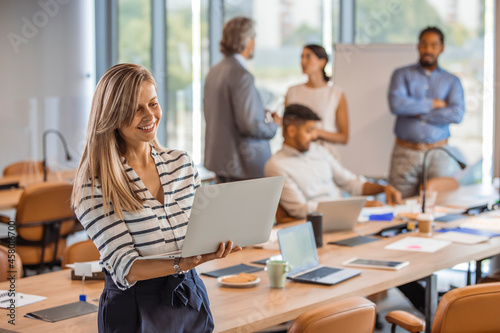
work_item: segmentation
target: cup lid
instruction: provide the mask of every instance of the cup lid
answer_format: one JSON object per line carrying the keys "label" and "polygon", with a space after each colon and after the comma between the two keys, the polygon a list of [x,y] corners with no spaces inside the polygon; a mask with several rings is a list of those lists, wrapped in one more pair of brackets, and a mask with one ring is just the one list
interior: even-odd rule
{"label": "cup lid", "polygon": [[417,221],[434,221],[434,216],[432,214],[426,213],[421,213],[416,216]]}

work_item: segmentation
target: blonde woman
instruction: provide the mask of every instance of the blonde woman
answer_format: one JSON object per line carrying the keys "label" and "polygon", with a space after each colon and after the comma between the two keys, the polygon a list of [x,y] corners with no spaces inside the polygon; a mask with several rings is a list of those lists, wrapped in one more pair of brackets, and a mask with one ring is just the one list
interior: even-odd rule
{"label": "blonde woman", "polygon": [[319,142],[323,145],[331,152],[334,157],[338,158],[337,144],[347,144],[349,135],[348,124],[348,113],[346,100],[343,91],[331,83],[329,78],[325,72],[325,68],[328,61],[328,55],[323,47],[315,44],[311,44],[304,47],[301,57],[301,65],[303,73],[308,76],[308,81],[302,84],[290,87],[287,92],[285,100],[285,106],[293,104],[300,104],[306,106],[315,112],[323,120],[318,125],[317,133]]}
{"label": "blonde woman", "polygon": [[118,64],[109,69],[100,80],[95,91],[87,132],[86,144],[77,173],[72,199],[76,214],[100,252],[100,262],[106,275],[105,287],[100,299],[98,319],[99,332],[211,332],[214,326],[205,287],[194,268],[203,262],[225,257],[231,252],[232,242],[222,243],[216,253],[189,258],[175,259],[136,260],[143,256],[157,255],[181,249],[189,220],[195,189],[200,186],[200,178],[190,157],[184,152],[162,148],[155,137],[162,114],[158,101],[155,82],[151,74],[143,67],[132,64]]}

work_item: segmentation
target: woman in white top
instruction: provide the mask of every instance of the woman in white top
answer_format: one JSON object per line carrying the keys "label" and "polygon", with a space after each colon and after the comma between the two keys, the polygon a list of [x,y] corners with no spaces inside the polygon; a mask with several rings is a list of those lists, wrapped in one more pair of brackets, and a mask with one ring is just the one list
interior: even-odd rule
{"label": "woman in white top", "polygon": [[132,64],[118,64],[109,69],[100,80],[97,86],[92,104],[85,147],[75,180],[72,201],[77,217],[100,252],[100,263],[106,275],[104,289],[99,303],[98,332],[211,332],[214,327],[205,286],[196,273],[195,267],[204,262],[226,256],[231,252],[232,242],[221,243],[218,252],[189,258],[137,260],[141,257],[159,255],[182,248],[194,198],[194,190],[200,186],[200,177],[191,159],[185,152],[162,148],[157,139],[156,135],[162,112],[158,101],[155,82],[151,74],[144,67]]}
{"label": "woman in white top", "polygon": [[308,107],[321,117],[322,121],[318,123],[318,140],[338,159],[337,144],[347,144],[349,134],[348,127],[348,114],[345,96],[342,90],[332,84],[329,77],[325,74],[325,68],[328,61],[328,56],[325,50],[322,46],[312,44],[304,46],[301,58],[302,72],[308,76],[308,80],[306,83],[290,87],[287,92],[285,100],[285,106],[293,104],[300,104]]}

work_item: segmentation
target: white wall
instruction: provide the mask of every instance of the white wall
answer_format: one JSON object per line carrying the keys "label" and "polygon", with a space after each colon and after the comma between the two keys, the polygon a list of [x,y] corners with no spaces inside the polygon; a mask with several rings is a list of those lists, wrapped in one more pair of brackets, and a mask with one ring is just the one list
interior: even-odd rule
{"label": "white wall", "polygon": [[10,163],[30,158],[42,160],[42,133],[48,129],[58,129],[68,141],[71,153],[75,158],[73,162],[66,164],[61,145],[55,135],[49,134],[47,138],[49,166],[53,168],[76,167],[82,150],[95,79],[94,14],[93,1],[85,0],[3,0],[0,5],[0,99],[0,170]]}

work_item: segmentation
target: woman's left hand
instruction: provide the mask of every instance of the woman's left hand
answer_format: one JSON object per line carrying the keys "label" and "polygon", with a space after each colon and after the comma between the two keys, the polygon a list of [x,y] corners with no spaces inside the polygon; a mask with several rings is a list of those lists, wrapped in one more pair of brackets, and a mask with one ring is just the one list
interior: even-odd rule
{"label": "woman's left hand", "polygon": [[219,248],[217,252],[201,255],[186,258],[182,258],[179,263],[182,270],[188,270],[192,269],[201,264],[215,259],[219,259],[227,257],[231,253],[237,252],[243,249],[239,246],[233,247],[233,241],[228,241],[226,245],[224,242],[220,242]]}

